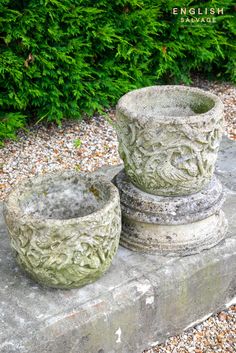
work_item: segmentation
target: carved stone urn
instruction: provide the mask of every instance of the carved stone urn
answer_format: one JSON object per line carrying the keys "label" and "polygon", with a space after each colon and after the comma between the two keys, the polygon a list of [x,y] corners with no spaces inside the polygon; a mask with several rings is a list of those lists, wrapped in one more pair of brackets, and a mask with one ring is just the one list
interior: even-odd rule
{"label": "carved stone urn", "polygon": [[151,194],[169,196],[188,195],[202,190],[210,181],[213,175],[216,160],[223,129],[223,105],[218,97],[212,94],[196,88],[181,86],[153,86],[135,90],[126,94],[119,100],[116,111],[117,119],[117,132],[119,143],[119,153],[124,162],[125,172],[132,183],[142,190]]}
{"label": "carved stone urn", "polygon": [[24,182],[11,192],[4,206],[4,215],[11,241],[12,247],[15,251],[17,262],[33,279],[47,286],[62,288],[70,288],[79,287],[94,281],[108,269],[117,250],[120,236],[121,224],[120,203],[118,190],[111,182],[70,171],[33,178]]}

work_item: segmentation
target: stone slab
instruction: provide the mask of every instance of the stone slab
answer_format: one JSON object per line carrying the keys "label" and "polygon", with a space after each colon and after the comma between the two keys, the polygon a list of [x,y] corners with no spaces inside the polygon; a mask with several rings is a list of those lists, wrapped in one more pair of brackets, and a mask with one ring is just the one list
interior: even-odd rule
{"label": "stone slab", "polygon": [[[231,186],[232,190],[228,190],[224,210],[229,222],[228,237],[214,248],[192,256],[167,258],[155,255],[145,255],[120,248],[109,271],[95,283],[79,289],[65,290],[49,289],[39,286],[22,273],[13,258],[2,217],[0,221],[0,264],[1,276],[0,299],[0,353],[7,353],[122,353],[141,353],[143,349],[163,341],[167,337],[181,332],[187,327],[191,327],[213,313],[236,302],[236,219],[235,215],[236,205],[236,194],[233,190],[236,185],[236,179],[226,172],[221,179],[224,184]],[[233,153],[229,159],[220,153],[219,165],[222,173],[222,160],[228,169],[235,163],[236,143],[230,142]],[[224,151],[225,140],[220,150]]]}

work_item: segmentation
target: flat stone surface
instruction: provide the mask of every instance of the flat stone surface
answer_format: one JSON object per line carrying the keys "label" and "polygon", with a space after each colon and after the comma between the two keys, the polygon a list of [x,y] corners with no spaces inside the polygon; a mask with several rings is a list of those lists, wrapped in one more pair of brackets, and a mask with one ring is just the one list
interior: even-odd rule
{"label": "flat stone surface", "polygon": [[[47,289],[36,284],[21,272],[12,255],[2,218],[0,222],[0,265],[1,269],[0,308],[0,349],[1,353],[104,353],[141,353],[143,349],[162,341],[167,337],[179,333],[188,326],[192,326],[222,308],[235,302],[236,282],[235,274],[236,270],[236,194],[233,190],[236,185],[235,179],[227,180],[229,174],[225,172],[222,182],[231,185],[232,190],[228,190],[224,210],[229,222],[228,237],[214,248],[192,256],[167,258],[162,256],[135,253],[121,247],[108,272],[96,282],[80,289],[65,290]],[[223,154],[224,168],[235,165],[236,142],[229,142],[234,152],[229,159]],[[218,164],[222,173],[222,153]],[[225,140],[220,148],[224,150]]]}
{"label": "flat stone surface", "polygon": [[223,140],[216,165],[216,171],[218,176],[224,185],[231,190],[236,191],[236,181],[235,183],[236,177],[236,146],[235,148],[236,143],[229,139],[225,137]]}

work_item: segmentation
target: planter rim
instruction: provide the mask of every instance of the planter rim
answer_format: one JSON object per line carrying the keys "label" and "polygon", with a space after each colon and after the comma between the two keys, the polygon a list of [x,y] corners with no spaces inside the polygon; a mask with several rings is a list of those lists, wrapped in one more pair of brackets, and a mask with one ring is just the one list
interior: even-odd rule
{"label": "planter rim", "polygon": [[[157,85],[155,86],[150,86],[137,89],[131,91],[122,96],[119,100],[116,106],[116,111],[120,112],[135,121],[138,121],[144,123],[168,124],[179,125],[187,123],[197,123],[210,121],[209,120],[211,116],[222,116],[224,107],[222,102],[219,97],[214,94],[195,87],[184,86],[178,85]],[[147,93],[152,91],[156,93],[168,91],[171,92],[180,91],[188,93],[194,93],[199,95],[210,99],[214,102],[214,106],[206,112],[202,113],[197,113],[193,115],[182,116],[164,115],[164,114],[157,117],[152,114],[146,114],[140,113],[129,108],[127,103],[127,99],[134,96],[138,93]]]}
{"label": "planter rim", "polygon": [[[115,198],[119,200],[119,193],[116,187],[109,181],[104,178],[95,176],[85,173],[80,173],[72,170],[68,170],[63,172],[53,172],[42,175],[27,178],[21,183],[16,186],[10,193],[4,202],[4,207],[12,214],[23,222],[28,223],[37,222],[38,225],[44,225],[45,223],[60,226],[64,226],[79,223],[85,220],[92,221],[98,218],[108,211],[113,206]],[[103,183],[109,191],[109,195],[108,199],[105,204],[100,208],[89,214],[84,216],[80,216],[72,218],[64,219],[42,217],[40,214],[39,217],[29,214],[25,214],[21,208],[19,204],[19,197],[24,193],[25,187],[32,187],[37,183],[52,179],[60,176],[67,177],[77,177],[83,180],[90,181],[93,183],[99,184]]]}

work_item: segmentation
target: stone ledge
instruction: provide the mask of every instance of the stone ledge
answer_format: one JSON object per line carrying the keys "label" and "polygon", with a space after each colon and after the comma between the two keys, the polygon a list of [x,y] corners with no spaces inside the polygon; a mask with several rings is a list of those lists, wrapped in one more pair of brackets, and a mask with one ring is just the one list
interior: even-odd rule
{"label": "stone ledge", "polygon": [[[236,205],[236,194],[233,190],[235,181],[229,173],[230,183],[225,172],[221,179],[224,184],[232,186],[232,191],[228,190],[224,210],[229,222],[229,231],[226,239],[213,248],[192,256],[168,258],[155,255],[145,255],[132,252],[121,247],[109,271],[95,283],[82,288],[67,291],[44,288],[36,284],[22,274],[15,262],[12,255],[2,218],[0,222],[0,264],[1,268],[0,311],[0,353],[66,353],[141,353],[144,348],[162,342],[167,337],[178,333],[204,319],[208,316],[226,306],[236,302],[236,219],[235,215]],[[233,165],[232,160],[228,160],[227,167]],[[236,143],[231,142],[232,146],[236,152]],[[222,157],[220,153],[220,162]]]}

